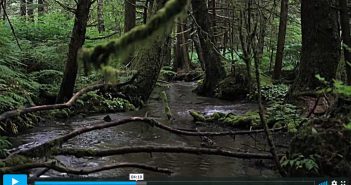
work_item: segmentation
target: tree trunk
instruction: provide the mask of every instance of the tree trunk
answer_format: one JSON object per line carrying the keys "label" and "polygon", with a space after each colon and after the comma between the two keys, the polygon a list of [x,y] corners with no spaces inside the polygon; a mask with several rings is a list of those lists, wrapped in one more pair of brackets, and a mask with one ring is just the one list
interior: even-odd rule
{"label": "tree trunk", "polygon": [[212,13],[212,14],[213,15],[209,16],[209,20],[210,20],[213,33],[213,39],[214,43],[216,43],[216,39],[217,40],[215,36],[215,35],[217,32],[216,25],[217,27],[216,18],[216,0],[209,0],[208,5]]}
{"label": "tree trunk", "polygon": [[5,14],[7,7],[7,1],[5,0],[3,0],[3,8],[4,8],[2,17],[3,21],[6,21],[6,14]]}
{"label": "tree trunk", "polygon": [[86,30],[91,2],[90,0],[78,0],[77,7],[75,14],[75,20],[70,42],[69,47],[69,51],[67,56],[68,58],[66,64],[64,73],[64,77],[61,86],[60,91],[57,98],[57,103],[62,103],[66,100],[72,97],[74,91],[75,83],[78,71],[78,65],[77,58],[78,50],[84,45],[85,39]]}
{"label": "tree trunk", "polygon": [[198,56],[198,59],[201,65],[202,70],[205,71],[205,61],[204,56],[197,33],[194,33],[192,37],[193,43],[195,47],[196,52]]}
{"label": "tree trunk", "polygon": [[[129,31],[135,27],[136,25],[136,0],[125,0],[125,12],[124,27],[124,31],[125,33]],[[133,60],[133,54],[135,53],[133,53],[123,62],[126,66],[127,65]]]}
{"label": "tree trunk", "polygon": [[298,76],[294,83],[290,92],[292,96],[300,92],[315,90],[318,87],[323,85],[316,77],[317,74],[326,79],[326,81],[330,82],[335,78],[338,64],[340,59],[340,38],[338,22],[338,11],[335,7],[335,0],[301,0],[301,7],[302,29],[302,46],[301,63],[300,63]]}
{"label": "tree trunk", "polygon": [[148,12],[149,0],[145,0],[145,3],[143,11],[143,23],[146,24],[148,17]]}
{"label": "tree trunk", "polygon": [[30,21],[34,22],[34,9],[33,0],[27,0],[27,13]]}
{"label": "tree trunk", "polygon": [[[339,0],[340,8],[340,17],[341,21],[342,36],[343,44],[350,48],[351,48],[350,21],[349,13],[348,9],[348,5],[347,0]],[[347,84],[350,85],[351,85],[351,54],[349,50],[344,46],[344,56],[346,65],[347,79]]]}
{"label": "tree trunk", "polygon": [[105,31],[104,16],[103,8],[104,6],[104,0],[98,0],[97,3],[97,12],[98,18],[97,16],[98,24],[98,29],[99,33],[103,32]]}
{"label": "tree trunk", "polygon": [[20,3],[20,15],[22,16],[26,16],[27,11],[26,0],[21,0]]}
{"label": "tree trunk", "polygon": [[[138,52],[136,57],[137,59],[135,63],[133,64],[133,68],[138,72],[138,76],[135,81],[132,85],[124,89],[124,93],[131,97],[135,98],[135,101],[132,100],[132,103],[137,106],[140,106],[139,100],[146,102],[151,94],[156,84],[158,77],[163,65],[166,61],[171,39],[168,32],[160,32],[158,36],[154,36],[153,40],[147,42],[150,44],[149,49]],[[164,6],[167,0],[156,0],[155,2],[157,3],[155,9],[157,9],[148,12],[155,12]]]}
{"label": "tree trunk", "polygon": [[43,0],[38,0],[38,16],[40,16],[44,15],[45,11],[45,1]]}
{"label": "tree trunk", "polygon": [[201,95],[210,96],[214,95],[214,91],[221,80],[225,78],[226,75],[225,70],[221,61],[218,53],[215,51],[213,43],[214,43],[213,35],[213,31],[209,24],[209,20],[208,8],[204,0],[192,0],[193,13],[196,20],[199,26],[198,30],[201,47],[203,51],[205,66],[205,77],[204,82],[202,86],[198,88],[198,93]]}
{"label": "tree trunk", "polygon": [[135,27],[136,23],[136,0],[125,0],[125,15],[124,28],[124,32],[128,32],[129,31],[133,28]]}
{"label": "tree trunk", "polygon": [[288,17],[288,14],[289,0],[281,0],[281,8],[280,17],[279,30],[278,37],[277,48],[274,71],[273,74],[273,79],[276,80],[280,80],[283,63],[284,52],[286,33]]}
{"label": "tree trunk", "polygon": [[178,35],[176,36],[177,40],[175,46],[175,56],[173,66],[174,70],[175,70],[178,72],[184,72],[186,73],[190,71],[190,61],[189,57],[187,43],[186,45],[187,40],[184,32],[186,29],[184,29],[184,22],[180,21],[177,25],[176,34]]}

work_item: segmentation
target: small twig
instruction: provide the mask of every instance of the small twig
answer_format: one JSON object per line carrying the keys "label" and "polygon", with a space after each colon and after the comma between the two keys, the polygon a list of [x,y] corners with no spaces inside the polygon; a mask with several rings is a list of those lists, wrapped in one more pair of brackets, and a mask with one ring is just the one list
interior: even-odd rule
{"label": "small twig", "polygon": [[112,33],[108,35],[99,37],[93,38],[86,37],[87,40],[100,40],[109,38],[115,35],[119,34],[119,32],[116,32]]}
{"label": "small twig", "polygon": [[313,107],[311,111],[310,109],[309,115],[308,113],[307,118],[309,118],[313,115],[311,114],[314,114],[315,110],[316,109],[321,98],[321,96],[318,96],[318,97],[315,102]]}

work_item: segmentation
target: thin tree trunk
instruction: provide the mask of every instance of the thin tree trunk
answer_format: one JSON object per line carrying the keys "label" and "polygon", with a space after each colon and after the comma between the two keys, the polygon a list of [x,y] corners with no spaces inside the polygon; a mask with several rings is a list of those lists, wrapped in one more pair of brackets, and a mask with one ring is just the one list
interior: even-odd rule
{"label": "thin tree trunk", "polygon": [[5,0],[3,0],[2,4],[3,2],[3,8],[4,8],[2,17],[3,21],[6,21],[6,15],[5,11],[6,13],[7,1]]}
{"label": "thin tree trunk", "polygon": [[200,63],[202,70],[205,71],[205,61],[204,56],[200,43],[198,36],[198,34],[194,33],[196,34],[193,34],[192,38],[194,46],[198,56],[198,59]]}
{"label": "thin tree trunk", "polygon": [[182,21],[177,24],[176,35],[177,41],[175,45],[175,55],[173,67],[177,72],[185,72],[185,73],[189,72],[190,68],[190,61],[188,53],[188,48],[186,42],[187,42],[184,31],[185,31],[184,26]]}
{"label": "thin tree trunk", "polygon": [[342,36],[343,44],[347,45],[345,46],[344,47],[344,56],[346,65],[347,79],[347,84],[350,85],[351,85],[351,53],[348,48],[346,47],[351,48],[350,21],[349,13],[348,9],[348,5],[347,0],[339,0],[340,8],[340,16],[341,22]]}
{"label": "thin tree trunk", "polygon": [[198,88],[198,94],[208,96],[213,96],[216,88],[220,81],[225,78],[226,74],[223,64],[222,64],[218,53],[215,51],[213,39],[213,31],[209,24],[209,20],[208,8],[204,0],[192,0],[191,3],[192,3],[193,13],[197,23],[198,27],[199,38],[202,50],[203,50],[205,66],[205,77],[204,82],[202,86]]}
{"label": "thin tree trunk", "polygon": [[45,1],[43,0],[38,0],[38,16],[40,16],[44,15],[45,11]]}
{"label": "thin tree trunk", "polygon": [[281,6],[280,19],[279,28],[278,39],[277,48],[274,71],[273,74],[273,78],[274,80],[278,80],[281,78],[281,74],[283,63],[284,51],[286,35],[287,24],[288,18],[288,14],[289,0],[281,0]]}
{"label": "thin tree trunk", "polygon": [[145,3],[143,13],[143,23],[146,24],[148,17],[148,10],[149,0],[145,0]]}
{"label": "thin tree trunk", "polygon": [[86,30],[91,2],[90,0],[78,0],[77,7],[75,14],[76,15],[75,20],[74,27],[72,33],[71,40],[69,46],[68,58],[66,64],[64,73],[64,77],[61,86],[60,91],[57,98],[57,103],[62,103],[66,100],[72,97],[74,91],[75,83],[78,71],[78,65],[77,58],[78,50],[84,45],[85,39]]}
{"label": "thin tree trunk", "polygon": [[[125,12],[124,27],[124,31],[125,33],[129,31],[135,27],[136,25],[136,0],[125,0]],[[133,59],[133,54],[135,53],[132,53],[124,62],[125,65],[128,65]]]}
{"label": "thin tree trunk", "polygon": [[[0,8],[0,14],[1,16],[2,9],[1,5]],[[1,2],[1,1],[0,0],[0,2]]]}
{"label": "thin tree trunk", "polygon": [[26,0],[21,0],[20,3],[20,15],[22,16],[26,16],[27,11]]}
{"label": "thin tree trunk", "polygon": [[104,16],[103,8],[104,6],[104,0],[98,0],[97,3],[97,12],[98,18],[97,16],[98,24],[98,29],[99,33],[103,32],[105,31]]}
{"label": "thin tree trunk", "polygon": [[34,9],[33,0],[27,0],[27,13],[30,21],[34,22]]}
{"label": "thin tree trunk", "polygon": [[136,0],[125,0],[125,15],[124,28],[124,32],[128,32],[129,31],[133,28],[135,27],[136,23]]}

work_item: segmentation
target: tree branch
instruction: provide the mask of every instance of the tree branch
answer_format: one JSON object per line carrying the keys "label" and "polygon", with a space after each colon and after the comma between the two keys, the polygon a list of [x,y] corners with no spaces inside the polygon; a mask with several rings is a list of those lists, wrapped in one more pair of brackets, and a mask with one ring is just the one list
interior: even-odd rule
{"label": "tree branch", "polygon": [[69,167],[65,167],[57,164],[57,161],[49,161],[51,162],[41,163],[33,163],[16,166],[12,167],[8,167],[0,168],[0,173],[2,174],[6,174],[18,172],[22,172],[27,170],[39,168],[45,168],[56,171],[62,173],[64,173],[76,175],[87,175],[104,171],[121,168],[136,168],[150,171],[168,174],[174,173],[170,170],[166,168],[162,168],[148,165],[144,164],[134,163],[121,163],[95,168],[90,168],[78,169]]}
{"label": "tree branch", "polygon": [[[73,131],[65,135],[59,137],[50,141],[26,150],[16,152],[10,155],[9,157],[17,154],[25,156],[36,157],[40,157],[47,154],[51,149],[57,146],[60,146],[67,141],[80,135],[91,131],[104,129],[118,126],[132,122],[142,122],[159,128],[170,132],[175,134],[191,136],[226,136],[245,135],[263,133],[265,130],[242,131],[238,131],[216,132],[195,132],[185,131],[173,128],[165,125],[153,119],[138,117],[133,117],[127,119],[106,123],[98,123],[91,126],[87,126]],[[279,131],[285,128],[278,128],[271,131]]]}
{"label": "tree branch", "polygon": [[85,157],[103,157],[117,155],[137,153],[174,153],[191,154],[200,155],[204,154],[209,155],[213,155],[231,157],[245,159],[272,159],[272,154],[257,153],[235,152],[230,151],[217,148],[218,149],[206,148],[189,147],[177,146],[176,147],[170,146],[136,146],[134,147],[123,147],[115,149],[102,150],[84,149],[66,148],[68,149],[55,149],[51,152],[55,155],[74,156],[78,158]]}
{"label": "tree branch", "polygon": [[26,108],[19,109],[6,112],[2,113],[0,116],[0,121],[16,116],[18,116],[34,112],[52,110],[57,109],[61,109],[70,108],[78,99],[79,98],[86,93],[91,91],[98,90],[105,87],[117,88],[117,89],[129,84],[134,81],[137,75],[135,75],[130,80],[124,83],[118,84],[99,84],[86,87],[77,92],[68,102],[61,104],[47,105],[43,105]]}

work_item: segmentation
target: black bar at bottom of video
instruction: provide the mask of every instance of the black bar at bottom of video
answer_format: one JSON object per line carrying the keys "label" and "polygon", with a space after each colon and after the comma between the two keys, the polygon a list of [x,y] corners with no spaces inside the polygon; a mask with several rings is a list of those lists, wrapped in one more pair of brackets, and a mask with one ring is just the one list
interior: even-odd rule
{"label": "black bar at bottom of video", "polygon": [[196,179],[198,180],[190,179],[186,179],[182,180],[176,179],[146,179],[146,181],[127,181],[120,179],[119,180],[115,179],[74,179],[57,179],[53,180],[45,179],[40,179],[34,180],[29,184],[38,185],[336,185],[350,185],[347,178],[340,178],[335,179],[325,178],[312,179],[306,178],[302,178],[300,179],[250,179],[252,180],[244,179],[210,179]]}

